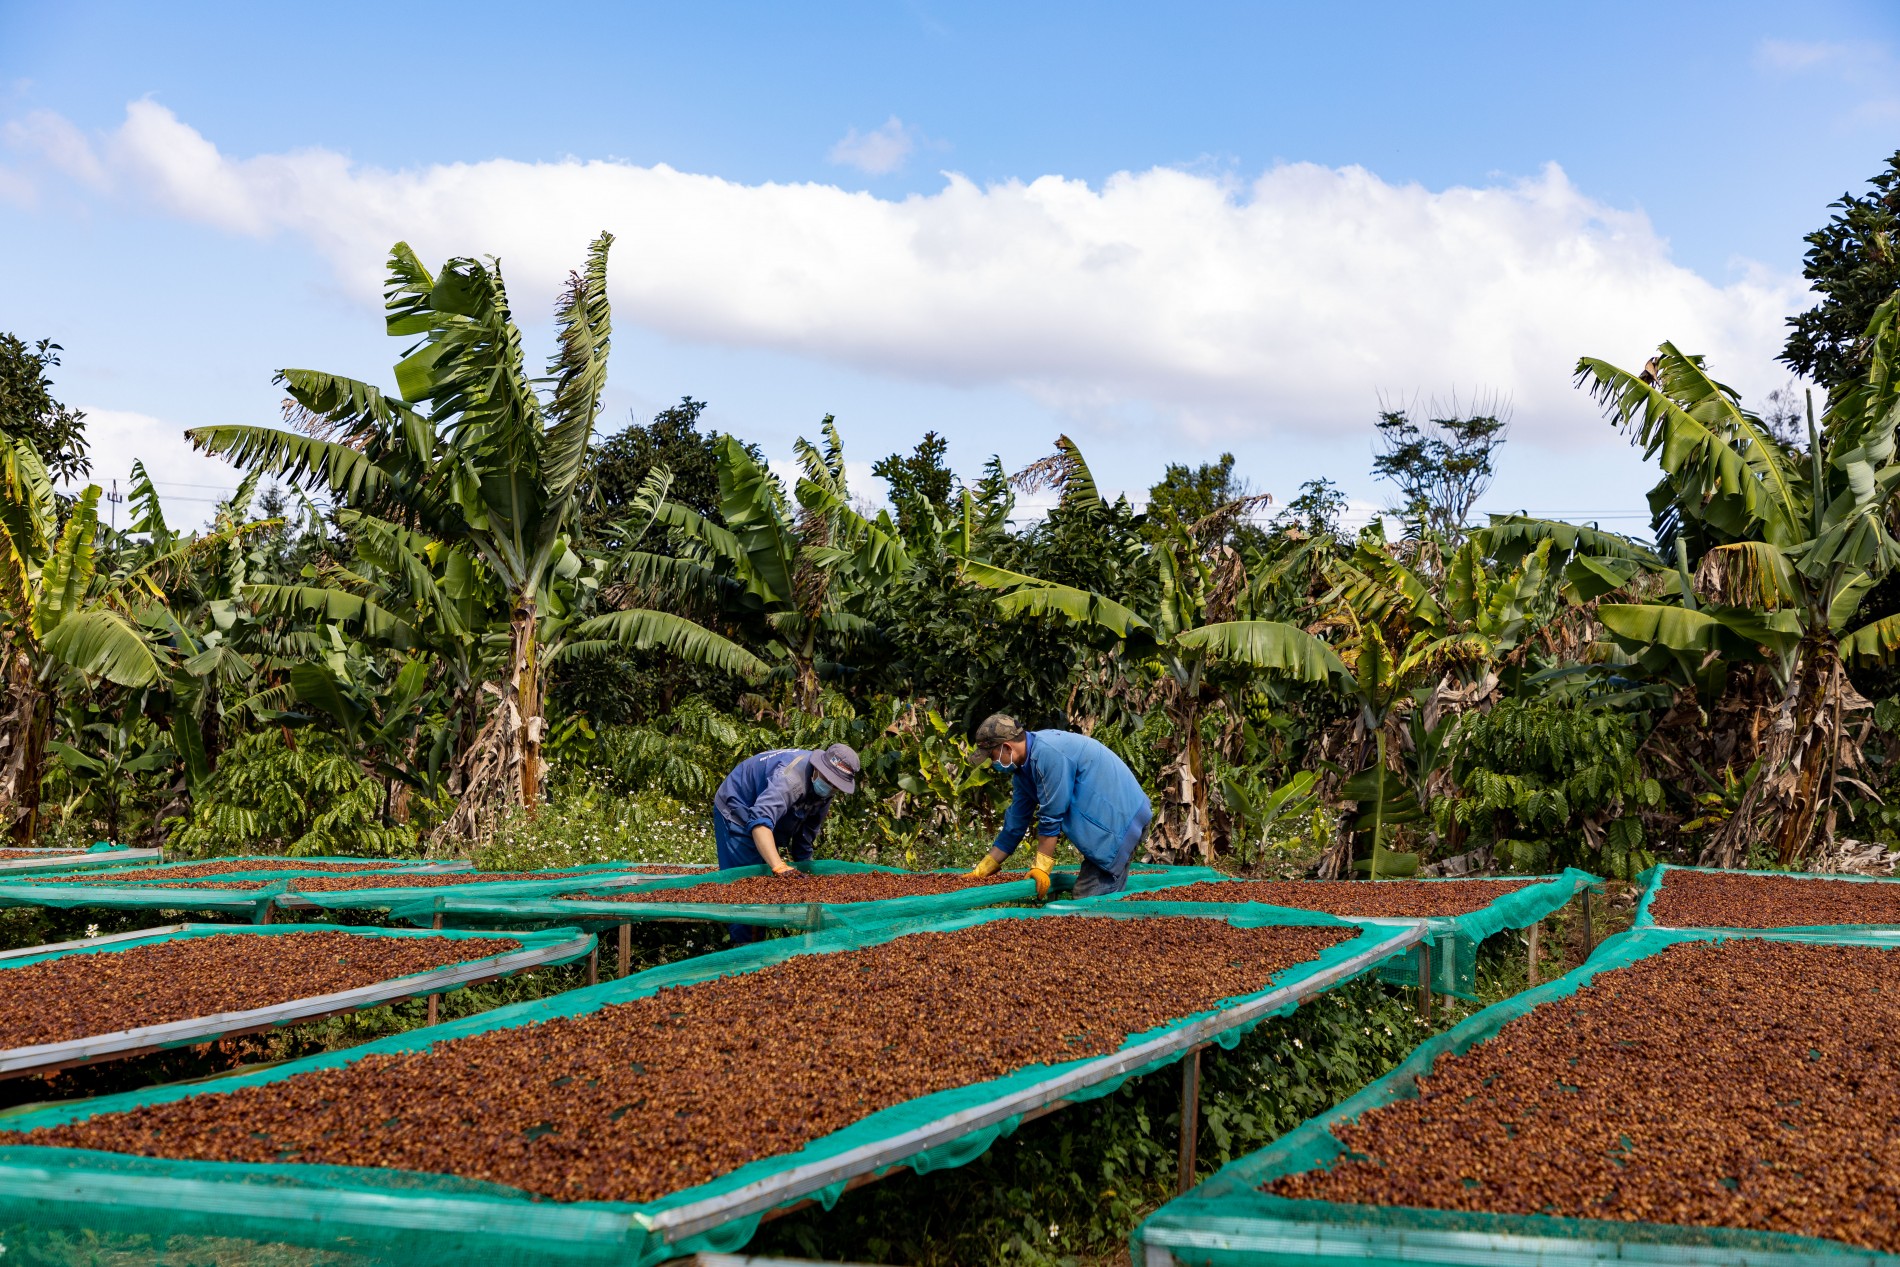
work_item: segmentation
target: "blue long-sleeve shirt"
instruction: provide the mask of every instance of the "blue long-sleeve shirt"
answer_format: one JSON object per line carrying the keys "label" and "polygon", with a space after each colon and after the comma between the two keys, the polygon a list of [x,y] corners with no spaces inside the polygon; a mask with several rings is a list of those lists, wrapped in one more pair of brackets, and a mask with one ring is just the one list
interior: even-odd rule
{"label": "blue long-sleeve shirt", "polygon": [[830,808],[830,800],[811,791],[810,751],[790,749],[768,751],[746,759],[731,771],[715,793],[714,809],[738,840],[746,840],[755,826],[770,826],[780,852],[796,860],[808,860]]}
{"label": "blue long-sleeve shirt", "polygon": [[1152,812],[1149,800],[1132,771],[1112,751],[1088,736],[1066,731],[1029,731],[1028,750],[1022,766],[1015,771],[1012,801],[994,846],[1006,854],[1014,851],[1033,823],[1037,836],[1065,836],[1084,856],[1105,869],[1114,869],[1121,844],[1138,817]]}

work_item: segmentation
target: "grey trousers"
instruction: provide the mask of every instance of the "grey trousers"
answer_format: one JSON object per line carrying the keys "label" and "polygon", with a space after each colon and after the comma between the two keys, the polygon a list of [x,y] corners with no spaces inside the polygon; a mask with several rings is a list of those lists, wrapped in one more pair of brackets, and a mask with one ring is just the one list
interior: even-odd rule
{"label": "grey trousers", "polygon": [[1120,893],[1126,887],[1127,879],[1134,855],[1152,820],[1151,814],[1144,811],[1130,826],[1119,845],[1113,869],[1104,868],[1086,857],[1082,859],[1077,880],[1071,894],[1075,899]]}

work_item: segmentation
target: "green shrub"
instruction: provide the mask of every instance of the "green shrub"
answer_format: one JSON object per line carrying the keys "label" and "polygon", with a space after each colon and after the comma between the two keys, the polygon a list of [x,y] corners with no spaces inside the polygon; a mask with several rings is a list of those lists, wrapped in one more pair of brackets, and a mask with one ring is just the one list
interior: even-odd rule
{"label": "green shrub", "polygon": [[577,774],[556,785],[549,801],[531,814],[517,808],[504,818],[492,839],[476,853],[477,866],[485,870],[525,870],[624,860],[706,863],[716,861],[709,808],[695,810],[660,792],[625,793],[600,781]]}
{"label": "green shrub", "polygon": [[308,729],[293,735],[276,729],[247,734],[222,753],[208,785],[194,799],[191,816],[173,827],[168,850],[184,857],[241,854],[388,856],[414,855],[421,850],[417,824],[385,822],[387,787],[364,771],[340,737]]}

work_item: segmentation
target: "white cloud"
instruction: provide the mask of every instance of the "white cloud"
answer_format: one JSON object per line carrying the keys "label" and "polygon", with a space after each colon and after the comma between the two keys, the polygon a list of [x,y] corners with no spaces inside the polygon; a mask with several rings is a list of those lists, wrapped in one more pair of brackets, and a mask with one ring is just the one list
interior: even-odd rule
{"label": "white cloud", "polygon": [[5,128],[5,136],[10,147],[33,155],[89,189],[104,189],[108,183],[106,171],[82,131],[62,116],[47,110],[35,110],[17,120],[10,121]]}
{"label": "white cloud", "polygon": [[1011,383],[1075,413],[1124,419],[1125,430],[1170,423],[1219,442],[1286,429],[1360,431],[1377,394],[1493,389],[1516,401],[1516,435],[1552,444],[1619,442],[1569,380],[1580,353],[1638,366],[1663,338],[1707,354],[1724,378],[1751,392],[1775,386],[1783,317],[1803,304],[1801,283],[1757,268],[1719,285],[1676,263],[1645,217],[1590,199],[1553,164],[1534,177],[1472,189],[1390,184],[1364,168],[1282,164],[1249,181],[1170,169],[1116,174],[1098,187],[1056,176],[981,186],[952,173],[938,192],[891,200],[818,183],[746,185],[669,168],[600,161],[458,163],[395,171],[362,166],[323,149],[234,160],[156,103],[133,102],[123,127],[100,144],[100,165],[130,196],[237,234],[299,234],[328,258],[348,290],[375,304],[388,245],[408,239],[426,259],[490,252],[504,259],[519,313],[542,312],[595,231],[615,231],[615,318],[683,339],[776,350],[895,376],[959,386]]}
{"label": "white cloud", "polygon": [[1806,71],[1828,64],[1852,60],[1858,55],[1854,46],[1836,43],[1764,39],[1757,44],[1755,57],[1757,64],[1764,69],[1788,72]]}
{"label": "white cloud", "polygon": [[[187,527],[208,521],[218,501],[235,489],[241,477],[235,469],[223,461],[195,452],[184,436],[184,427],[138,412],[83,406],[93,471],[76,485],[91,483],[110,491],[116,478],[121,495],[130,489],[133,459],[140,460],[157,488],[169,522],[175,527]],[[101,516],[110,519],[110,507],[101,503]],[[126,523],[124,506],[120,506],[120,524]]]}
{"label": "white cloud", "polygon": [[832,163],[851,166],[871,174],[888,174],[901,168],[916,145],[915,133],[893,114],[880,126],[865,134],[852,127],[843,138],[832,147],[828,157]]}

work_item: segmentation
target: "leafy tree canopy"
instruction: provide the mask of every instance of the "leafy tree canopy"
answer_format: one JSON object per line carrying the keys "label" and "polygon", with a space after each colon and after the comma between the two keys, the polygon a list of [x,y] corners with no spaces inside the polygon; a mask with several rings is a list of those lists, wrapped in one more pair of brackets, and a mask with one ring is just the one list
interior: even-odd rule
{"label": "leafy tree canopy", "polygon": [[31,346],[11,333],[0,333],[0,435],[9,440],[28,440],[56,481],[69,482],[90,472],[83,413],[63,405],[54,398],[47,370],[60,364],[61,346],[43,338]]}
{"label": "leafy tree canopy", "polygon": [[1495,398],[1481,397],[1462,410],[1454,398],[1447,407],[1433,401],[1428,409],[1433,416],[1416,422],[1408,409],[1382,410],[1375,424],[1382,451],[1374,456],[1373,473],[1397,487],[1401,501],[1392,509],[1411,523],[1450,542],[1460,539],[1476,504],[1493,482],[1495,453],[1507,436],[1510,407]]}
{"label": "leafy tree canopy", "polygon": [[716,434],[700,432],[697,425],[708,404],[686,396],[676,405],[663,409],[647,424],[634,423],[597,445],[589,460],[583,524],[588,536],[596,540],[613,536],[610,525],[631,515],[639,488],[654,468],[663,466],[673,473],[669,497],[703,516],[717,518],[719,498]]}
{"label": "leafy tree canopy", "polygon": [[873,465],[873,474],[886,481],[891,502],[896,511],[899,531],[908,540],[915,540],[928,522],[930,513],[934,512],[940,520],[947,520],[951,515],[950,506],[960,490],[957,478],[944,462],[948,442],[936,431],[927,431],[910,455],[892,453]]}
{"label": "leafy tree canopy", "polygon": [[1885,169],[1869,179],[1869,191],[1859,196],[1847,192],[1831,206],[1836,212],[1826,225],[1805,237],[1809,248],[1804,260],[1804,274],[1823,298],[1813,309],[1787,320],[1791,330],[1780,359],[1794,370],[1832,389],[1857,377],[1865,367],[1868,350],[1864,336],[1877,307],[1900,287],[1900,150],[1887,160]]}

